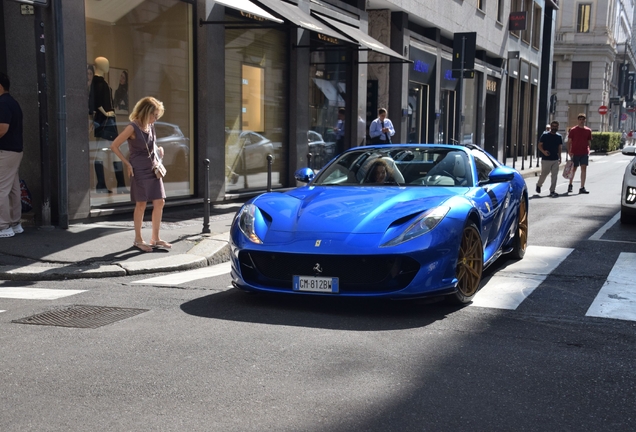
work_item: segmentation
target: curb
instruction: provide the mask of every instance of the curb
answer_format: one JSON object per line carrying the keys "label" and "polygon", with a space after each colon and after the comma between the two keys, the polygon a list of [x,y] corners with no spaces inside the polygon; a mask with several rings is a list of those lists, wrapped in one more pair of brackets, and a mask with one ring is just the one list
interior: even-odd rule
{"label": "curb", "polygon": [[222,263],[230,260],[230,250],[228,238],[229,234],[219,234],[209,238],[202,236],[193,238],[200,241],[185,254],[177,254],[146,261],[126,261],[110,263],[68,264],[47,263],[29,260],[24,264],[0,266],[0,280],[27,281],[41,281],[96,278],[117,277],[153,273],[184,271]]}

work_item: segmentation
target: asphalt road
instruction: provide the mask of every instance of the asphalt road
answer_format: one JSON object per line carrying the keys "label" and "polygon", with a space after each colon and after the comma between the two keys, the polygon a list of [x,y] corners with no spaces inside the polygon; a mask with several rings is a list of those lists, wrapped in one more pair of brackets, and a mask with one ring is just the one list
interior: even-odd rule
{"label": "asphalt road", "polygon": [[[503,258],[487,271],[480,294],[486,299],[494,283],[504,277],[507,286],[526,284],[517,308],[471,306],[462,308],[420,301],[385,302],[344,299],[274,297],[245,294],[231,288],[225,267],[216,268],[218,275],[201,278],[203,273],[183,273],[175,286],[172,275],[149,275],[110,279],[28,283],[0,282],[0,287],[85,291],[53,300],[0,298],[0,378],[0,431],[186,431],[465,431],[513,430],[518,431],[631,431],[636,429],[636,309],[631,320],[586,315],[620,261],[636,253],[636,227],[610,223],[618,213],[622,172],[629,158],[620,155],[592,157],[587,185],[590,195],[565,194],[565,180],[559,179],[558,198],[548,198],[545,184],[542,197],[534,196],[536,178],[526,179],[531,194],[529,255],[521,262],[530,267],[521,272]],[[94,329],[17,324],[10,321],[68,305],[91,305],[146,309],[143,313]],[[555,264],[544,275],[536,263]]]}

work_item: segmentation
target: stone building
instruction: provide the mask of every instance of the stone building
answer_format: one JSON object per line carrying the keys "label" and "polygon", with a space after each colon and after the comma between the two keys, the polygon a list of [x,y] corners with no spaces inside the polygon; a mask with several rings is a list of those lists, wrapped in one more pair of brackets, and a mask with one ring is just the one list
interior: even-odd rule
{"label": "stone building", "polygon": [[[110,85],[117,125],[121,132],[136,101],[147,94],[164,101],[166,114],[155,126],[165,152],[167,205],[201,204],[207,185],[213,202],[261,193],[267,186],[268,155],[273,155],[271,186],[277,190],[295,186],[294,171],[309,164],[317,170],[337,152],[366,142],[368,127],[380,107],[386,107],[398,131],[394,142],[427,143],[477,143],[501,160],[512,154],[524,157],[532,153],[534,138],[547,119],[554,20],[559,1],[555,0],[37,0],[0,1],[0,66],[12,79],[12,92],[24,108],[27,146],[21,172],[33,191],[37,222],[44,220],[48,211],[54,225],[67,226],[69,222],[132,209],[126,191],[131,181],[109,149],[110,141],[96,134],[90,91],[96,73]],[[475,34],[474,66],[462,80],[453,69],[453,44],[456,34]],[[511,11],[524,26],[522,31],[509,29]],[[338,140],[339,111],[344,119],[344,140]],[[108,70],[95,69],[97,57],[108,60]],[[204,161],[210,160],[208,183]]]}

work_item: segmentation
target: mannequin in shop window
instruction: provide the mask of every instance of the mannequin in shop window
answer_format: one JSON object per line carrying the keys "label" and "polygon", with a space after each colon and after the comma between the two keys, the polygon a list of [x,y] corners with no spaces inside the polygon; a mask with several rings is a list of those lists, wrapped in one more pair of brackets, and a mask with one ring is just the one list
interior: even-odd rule
{"label": "mannequin in shop window", "polygon": [[[91,86],[92,100],[93,105],[91,111],[93,115],[95,137],[100,140],[113,141],[118,134],[116,126],[116,117],[113,106],[112,91],[104,77],[108,72],[110,68],[108,59],[104,57],[97,57],[94,62],[94,67],[95,71]],[[104,152],[98,151],[95,158],[94,165],[97,180],[96,189],[98,193],[111,193],[105,182],[104,167]],[[126,194],[130,192],[126,189],[122,161],[114,154],[113,166],[117,183],[117,193]],[[111,145],[104,143],[104,145],[98,145],[98,148],[107,148]]]}

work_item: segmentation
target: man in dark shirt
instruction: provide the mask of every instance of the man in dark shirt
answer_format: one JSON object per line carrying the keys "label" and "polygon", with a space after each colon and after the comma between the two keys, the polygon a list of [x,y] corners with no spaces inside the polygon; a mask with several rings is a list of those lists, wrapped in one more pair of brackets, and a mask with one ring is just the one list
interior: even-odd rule
{"label": "man in dark shirt", "polygon": [[561,162],[561,157],[563,141],[562,136],[557,132],[559,127],[559,122],[555,121],[550,123],[550,132],[544,132],[540,138],[538,146],[539,152],[542,156],[542,160],[541,164],[542,170],[536,188],[536,193],[541,194],[541,188],[548,174],[551,173],[550,197],[559,197],[555,190],[557,182],[559,166]]}
{"label": "man in dark shirt", "polygon": [[17,233],[22,233],[23,229],[20,223],[21,215],[21,195],[18,171],[23,154],[23,127],[22,122],[23,118],[21,109],[18,103],[9,93],[10,81],[7,75],[0,73],[0,238],[11,237]]}

